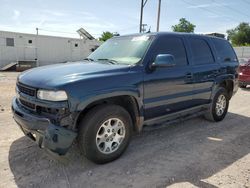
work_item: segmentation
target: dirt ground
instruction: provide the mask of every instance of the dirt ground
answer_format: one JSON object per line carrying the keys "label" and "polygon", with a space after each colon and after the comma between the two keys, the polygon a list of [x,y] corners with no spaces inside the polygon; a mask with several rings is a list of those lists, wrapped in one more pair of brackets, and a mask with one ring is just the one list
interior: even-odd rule
{"label": "dirt ground", "polygon": [[0,72],[0,188],[7,187],[9,188],[14,187],[70,187],[105,187],[109,188],[126,187],[139,187],[143,188],[152,187],[205,187],[209,188],[220,187],[250,187],[250,88],[242,90],[241,88],[231,101],[228,115],[224,121],[217,123],[211,123],[201,118],[197,118],[181,123],[169,126],[161,129],[150,131],[145,131],[139,135],[134,136],[129,147],[122,157],[115,161],[104,165],[96,165],[86,159],[80,154],[76,144],[75,143],[69,153],[64,158],[59,158],[50,154],[38,148],[37,145],[24,136],[13,120],[10,108],[11,99],[15,94],[14,90],[17,73],[12,73]]}

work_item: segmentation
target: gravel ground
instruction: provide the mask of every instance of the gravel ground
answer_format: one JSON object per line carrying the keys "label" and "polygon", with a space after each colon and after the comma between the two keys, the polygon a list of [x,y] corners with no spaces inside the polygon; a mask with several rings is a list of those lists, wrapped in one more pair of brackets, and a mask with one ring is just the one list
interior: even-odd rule
{"label": "gravel ground", "polygon": [[65,157],[58,157],[38,148],[37,145],[24,136],[13,120],[10,108],[11,99],[15,94],[14,90],[17,73],[0,72],[0,166],[0,187],[53,187],[106,187],[110,188],[125,187],[206,187],[210,188],[217,187],[250,187],[250,88],[244,90],[240,89],[231,101],[228,115],[224,121],[217,123],[211,123],[201,118],[197,118],[163,128],[151,131],[146,131],[134,137],[129,147],[122,157],[115,161],[104,165],[96,165],[86,159],[80,154],[76,143]]}

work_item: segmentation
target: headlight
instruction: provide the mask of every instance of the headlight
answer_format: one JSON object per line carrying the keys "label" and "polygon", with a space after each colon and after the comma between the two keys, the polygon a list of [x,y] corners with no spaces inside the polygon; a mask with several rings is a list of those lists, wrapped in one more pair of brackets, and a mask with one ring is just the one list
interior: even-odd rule
{"label": "headlight", "polygon": [[54,91],[42,90],[38,90],[37,95],[38,98],[41,99],[51,101],[63,101],[67,100],[67,95],[65,91]]}

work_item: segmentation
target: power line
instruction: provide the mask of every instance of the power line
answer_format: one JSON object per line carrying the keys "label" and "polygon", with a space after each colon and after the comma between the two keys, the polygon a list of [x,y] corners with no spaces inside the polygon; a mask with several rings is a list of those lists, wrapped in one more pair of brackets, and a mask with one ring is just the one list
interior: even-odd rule
{"label": "power line", "polygon": [[145,0],[144,4],[143,2],[143,8],[145,6],[148,0]]}
{"label": "power line", "polygon": [[[54,30],[44,29],[38,28],[40,32],[41,31],[45,31],[55,33],[59,33],[68,34],[72,34],[77,35],[77,33],[69,32],[60,31]],[[91,32],[91,35],[102,35],[100,34],[92,34]]]}
{"label": "power line", "polygon": [[[245,15],[245,16],[249,17],[250,15],[247,14],[242,11],[240,11],[227,5],[224,5],[224,7],[237,13],[241,15]],[[223,6],[223,4],[217,3],[215,4],[222,6]],[[242,1],[247,2],[245,0]]]}
{"label": "power line", "polygon": [[224,7],[227,8],[238,13],[239,14],[244,15],[248,17],[250,16],[250,15],[246,14],[245,13],[231,7],[227,6]]}
{"label": "power line", "polygon": [[[54,30],[40,28],[36,28],[40,30],[38,31],[43,31],[55,33],[69,34],[73,35],[71,34],[76,35],[77,35],[77,33],[69,32]],[[137,27],[138,27],[137,25],[133,25],[133,26],[120,29],[117,31],[120,32],[125,31],[136,28]],[[101,33],[91,33],[91,35],[99,36],[103,34]]]}
{"label": "power line", "polygon": [[[218,14],[213,11],[210,10],[204,7],[197,7],[204,10],[215,15],[220,16]],[[193,6],[197,6],[197,4],[194,4],[184,0],[180,0],[183,2],[189,5]]]}
{"label": "power line", "polygon": [[[220,16],[224,16],[222,15],[217,14],[217,12],[213,11],[212,11],[204,7],[197,7],[199,8],[213,14],[213,15]],[[197,6],[197,4],[194,4],[189,2],[185,0],[180,0],[183,2],[189,5],[193,6]],[[239,22],[239,20],[237,20],[233,17],[230,17],[226,16],[227,20],[230,20],[228,19],[232,20],[231,19],[233,20]]]}

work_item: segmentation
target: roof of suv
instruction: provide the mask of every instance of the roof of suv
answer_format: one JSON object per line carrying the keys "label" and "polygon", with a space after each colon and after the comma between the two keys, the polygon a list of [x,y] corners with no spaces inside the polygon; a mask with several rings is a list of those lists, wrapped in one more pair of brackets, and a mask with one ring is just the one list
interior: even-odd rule
{"label": "roof of suv", "polygon": [[216,39],[227,40],[219,37],[206,35],[204,34],[196,34],[192,33],[176,32],[151,32],[149,33],[140,33],[134,34],[122,35],[125,36],[132,36],[130,37],[137,36],[144,36],[142,35],[149,36],[162,36],[166,35],[179,36],[177,35],[186,36],[198,36],[206,38],[214,38]]}

